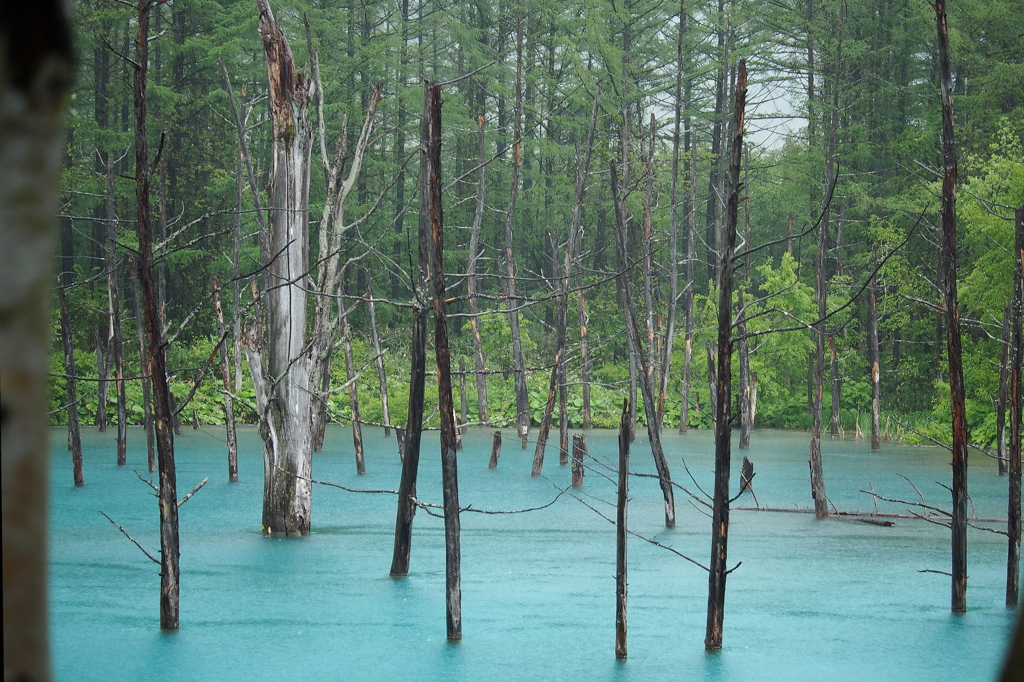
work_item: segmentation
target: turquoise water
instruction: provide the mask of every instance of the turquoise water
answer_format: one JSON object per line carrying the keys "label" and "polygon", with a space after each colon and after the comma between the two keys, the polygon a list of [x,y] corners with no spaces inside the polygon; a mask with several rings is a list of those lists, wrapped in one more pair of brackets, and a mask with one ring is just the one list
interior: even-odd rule
{"label": "turquoise water", "polygon": [[[614,661],[614,527],[568,495],[542,511],[516,515],[462,514],[463,642],[452,646],[445,641],[443,521],[417,513],[409,578],[389,580],[396,497],[353,493],[319,486],[314,489],[313,532],[307,539],[265,539],[259,533],[262,478],[261,450],[255,429],[240,432],[240,483],[228,484],[223,429],[188,430],[176,439],[180,494],[208,476],[211,482],[181,509],[181,630],[170,634],[158,630],[158,569],[98,513],[103,509],[155,554],[158,546],[156,501],[131,470],[146,468],[143,433],[130,430],[129,467],[115,467],[114,434],[83,433],[86,488],[75,490],[62,432],[53,431],[51,514],[51,611],[54,666],[58,680],[607,680],[989,680],[995,677],[1015,613],[1003,606],[1006,544],[1004,536],[970,530],[968,614],[956,618],[949,613],[949,577],[919,570],[949,570],[948,531],[934,524],[902,518],[889,528],[804,514],[733,511],[729,548],[730,564],[743,563],[728,579],[723,652],[711,655],[703,651],[708,574],[664,549],[629,539],[629,660]],[[838,508],[870,511],[869,480],[881,495],[917,500],[917,493],[896,472],[912,479],[933,505],[948,506],[948,493],[934,482],[949,480],[948,454],[936,449],[889,446],[873,455],[865,443],[824,441],[827,494]],[[498,470],[487,470],[492,431],[467,433],[459,462],[461,504],[483,509],[519,509],[548,503],[571,478],[550,448],[543,478],[529,478],[531,456],[508,431]],[[808,507],[807,434],[758,431],[746,453],[755,465],[754,489],[763,507]],[[314,458],[314,477],[358,488],[397,489],[400,467],[394,438],[365,428],[367,476],[356,476],[349,430],[331,426],[324,451]],[[657,480],[631,481],[630,527],[706,563],[710,552],[710,519],[677,494],[678,528],[666,532]],[[682,456],[705,491],[713,488],[712,434],[696,431],[664,438],[673,477],[695,492],[679,461]],[[992,460],[972,453],[969,487],[979,517],[1005,518],[1006,479],[997,477]],[[420,500],[441,502],[438,433],[425,434],[419,489]],[[613,484],[589,471],[584,490],[590,503],[612,516]],[[587,435],[591,454],[610,464],[616,457],[615,433],[596,430]],[[654,473],[645,436],[635,443],[632,470]],[[748,494],[733,506],[754,506]]]}

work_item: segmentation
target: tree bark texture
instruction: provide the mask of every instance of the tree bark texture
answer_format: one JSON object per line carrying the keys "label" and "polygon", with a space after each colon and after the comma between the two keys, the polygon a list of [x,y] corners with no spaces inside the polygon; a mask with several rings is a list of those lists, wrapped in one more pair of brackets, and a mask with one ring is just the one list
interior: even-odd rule
{"label": "tree bark texture", "polygon": [[627,569],[627,529],[628,483],[630,440],[628,399],[624,404],[620,421],[618,445],[619,449],[617,495],[616,538],[616,629],[615,651],[616,659],[625,660],[628,654],[627,645],[627,594],[628,590]]}
{"label": "tree bark texture", "polygon": [[[308,113],[312,90],[311,82],[297,70],[288,42],[275,21],[267,0],[257,0],[260,33],[266,58],[273,142],[273,168],[269,190],[269,260],[266,267],[270,286],[264,294],[267,310],[267,355],[265,365],[250,355],[250,370],[261,387],[256,393],[260,432],[264,447],[264,492],[262,525],[264,534],[307,535],[310,529],[312,440],[311,419],[311,357],[307,336],[308,196],[312,136]],[[265,376],[258,382],[255,375],[259,373]]]}
{"label": "tree bark texture", "polygon": [[957,186],[957,163],[955,147],[949,48],[945,0],[936,0],[935,5],[941,90],[943,174],[942,195],[940,212],[941,248],[941,281],[944,297],[947,354],[951,400],[952,436],[952,502],[951,543],[952,557],[951,608],[954,613],[966,612],[967,567],[967,433],[959,307],[957,291],[957,239],[955,210]]}
{"label": "tree bark texture", "polygon": [[577,433],[573,437],[571,480],[573,488],[582,488],[584,483],[585,471],[584,461],[587,456],[586,436],[582,433]]}
{"label": "tree bark texture", "polygon": [[[632,303],[628,274],[626,228],[620,198],[618,194],[618,175],[614,161],[611,166],[611,177],[613,197],[616,213],[617,239],[617,267],[619,283],[626,315],[625,324],[630,346],[635,352],[631,357],[639,362],[640,385],[644,403],[649,440],[664,500],[665,523],[667,528],[673,528],[675,524],[674,492],[657,422],[656,403],[654,392],[646,366],[646,360]],[[628,403],[632,402],[632,396],[624,407],[630,416],[629,423],[635,425],[635,408]]]}
{"label": "tree bark texture", "polygon": [[705,646],[706,651],[719,651],[722,647],[724,611],[727,574],[727,549],[729,518],[729,486],[731,463],[732,406],[731,402],[732,308],[734,261],[738,214],[743,138],[747,84],[746,61],[741,59],[738,65],[734,112],[731,128],[732,140],[731,144],[726,211],[719,258],[718,347],[717,377],[718,393],[715,426],[715,480],[712,515],[712,541]]}
{"label": "tree bark texture", "polygon": [[495,431],[493,437],[491,454],[488,466],[489,469],[496,469],[500,455],[502,442],[502,438],[501,431]]}
{"label": "tree bark texture", "polygon": [[1021,334],[1024,321],[1024,204],[1015,211],[1015,257],[1014,290],[1012,309],[1012,344],[1009,385],[1009,422],[1008,455],[1009,480],[1008,521],[1008,550],[1006,602],[1009,607],[1018,604],[1021,533],[1021,457],[1022,435],[1022,366],[1024,362],[1024,339]]}
{"label": "tree bark texture", "polygon": [[50,329],[48,315],[53,255],[57,235],[56,200],[61,169],[64,109],[71,83],[72,55],[70,31],[61,2],[45,1],[30,3],[8,3],[0,17],[0,226],[0,366],[0,407],[2,476],[3,650],[4,679],[42,681],[50,679],[47,609],[47,522],[49,453],[46,418]]}

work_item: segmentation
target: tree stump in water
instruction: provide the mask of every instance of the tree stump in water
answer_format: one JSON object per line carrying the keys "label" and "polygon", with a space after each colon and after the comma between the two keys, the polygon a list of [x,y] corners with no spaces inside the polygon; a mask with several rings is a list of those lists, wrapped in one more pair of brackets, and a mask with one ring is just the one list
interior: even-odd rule
{"label": "tree stump in water", "polygon": [[580,433],[573,436],[572,465],[572,486],[575,488],[582,488],[583,486],[585,472],[583,463],[587,453],[586,438],[585,434]]}
{"label": "tree stump in water", "polygon": [[500,455],[502,440],[502,436],[501,431],[495,431],[493,437],[492,451],[488,467],[490,469],[496,469]]}

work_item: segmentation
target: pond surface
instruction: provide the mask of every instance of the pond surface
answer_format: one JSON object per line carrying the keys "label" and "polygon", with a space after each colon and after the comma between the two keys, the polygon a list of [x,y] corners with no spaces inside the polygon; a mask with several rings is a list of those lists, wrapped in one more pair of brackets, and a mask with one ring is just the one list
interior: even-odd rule
{"label": "pond surface", "polygon": [[[463,642],[452,646],[445,641],[443,524],[421,511],[416,518],[409,578],[389,580],[396,498],[388,494],[356,494],[318,485],[313,492],[313,534],[301,540],[261,537],[262,454],[255,429],[240,431],[240,483],[228,484],[223,429],[210,427],[175,438],[180,495],[208,476],[208,485],[181,508],[181,630],[162,634],[158,628],[158,569],[101,516],[102,509],[156,555],[159,545],[156,501],[132,469],[145,473],[145,441],[140,429],[130,430],[128,467],[115,467],[114,433],[83,433],[86,488],[75,490],[63,431],[54,430],[51,505],[51,610],[54,669],[58,680],[544,680],[991,680],[997,673],[1015,613],[1004,607],[1006,538],[970,530],[968,614],[951,616],[949,577],[920,570],[949,570],[949,530],[924,521],[900,519],[890,528],[834,518],[820,522],[811,514],[733,511],[728,560],[743,563],[728,579],[723,652],[708,655],[703,650],[708,574],[678,556],[635,538],[629,539],[629,661],[617,663],[614,657],[615,527],[567,494],[546,509],[517,515],[462,514]],[[823,441],[826,491],[838,509],[870,512],[875,507],[864,489],[907,500],[920,499],[901,473],[914,482],[931,505],[948,507],[949,455],[940,449],[888,446],[873,454],[865,442]],[[508,430],[498,469],[487,470],[492,430],[470,430],[459,458],[461,504],[481,509],[520,509],[549,503],[571,478],[549,447],[543,478],[529,478],[532,449],[524,452]],[[756,431],[749,452],[734,451],[735,472],[744,453],[755,465],[754,489],[762,507],[809,508],[808,433]],[[665,531],[660,490],[655,479],[632,479],[629,526],[706,564],[710,553],[710,517],[677,493],[677,528]],[[357,488],[397,489],[400,468],[395,439],[365,428],[367,476],[356,476],[349,429],[330,426],[324,452],[314,456],[314,478]],[[697,494],[682,465],[683,457],[703,490],[713,489],[712,433],[693,430],[685,436],[666,434],[665,445],[673,478]],[[978,518],[1006,518],[1006,478],[997,478],[993,460],[971,452],[970,487]],[[420,500],[441,502],[438,432],[425,433],[419,488]],[[613,517],[614,485],[593,470],[587,473],[583,499]],[[608,430],[588,433],[590,454],[609,465],[616,460],[616,435]],[[633,446],[632,471],[654,473],[645,432]],[[905,506],[880,503],[882,511],[905,513]],[[753,507],[747,493],[733,507]]]}

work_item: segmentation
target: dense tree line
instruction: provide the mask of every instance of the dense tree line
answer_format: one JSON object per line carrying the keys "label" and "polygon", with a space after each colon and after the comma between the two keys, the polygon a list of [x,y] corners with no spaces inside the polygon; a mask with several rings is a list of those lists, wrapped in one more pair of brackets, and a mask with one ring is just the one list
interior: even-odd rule
{"label": "dense tree line", "polygon": [[[352,357],[328,364],[321,388],[329,419],[347,422],[357,405],[339,388],[352,378],[362,422],[403,424],[386,410],[374,365],[379,358],[393,405],[407,400],[410,315],[417,279],[417,177],[421,88],[425,77],[445,84],[442,156],[452,357],[469,368],[467,422],[542,424],[617,426],[622,391],[654,396],[664,427],[711,427],[714,411],[712,362],[697,361],[716,344],[716,256],[725,206],[730,105],[740,58],[750,71],[738,253],[735,286],[747,336],[747,380],[733,363],[740,395],[757,396],[749,420],[765,427],[810,428],[817,418],[837,436],[871,431],[870,299],[877,303],[881,428],[891,437],[950,439],[938,241],[938,198],[942,166],[933,9],[926,3],[850,0],[650,2],[492,2],[290,2],[273,10],[304,74],[317,57],[322,105],[309,108],[313,129],[324,131],[324,144],[313,144],[309,188],[310,282],[333,249],[317,228],[330,217],[331,174],[347,177],[368,111],[377,108],[360,171],[344,203],[341,286],[334,295]],[[209,280],[217,278],[227,319],[252,316],[269,288],[264,218],[273,152],[266,65],[253,2],[176,0],[149,5],[147,142],[158,289],[171,385],[186,420],[220,423],[225,384],[206,368],[220,339]],[[132,86],[138,16],[134,8],[106,0],[75,2],[79,69],[67,134],[61,213],[60,285],[67,297],[76,370],[67,373],[62,352],[53,354],[52,372],[86,377],[71,399],[64,378],[52,382],[53,419],[65,423],[70,402],[87,423],[142,423],[144,385],[132,299],[138,176]],[[1012,286],[1014,209],[1024,202],[1024,48],[1016,27],[1019,3],[989,0],[949,7],[960,188],[958,260],[969,441],[993,451],[998,445],[1000,367]],[[244,367],[239,325],[225,331],[238,418],[255,422],[258,396]],[[617,283],[616,211],[626,225],[628,288]],[[624,329],[622,291],[631,291],[639,342]],[[576,202],[579,170],[592,152],[584,197]],[[868,296],[873,252],[881,263]],[[587,129],[597,100],[593,151]],[[655,389],[642,392],[641,364]]]}

